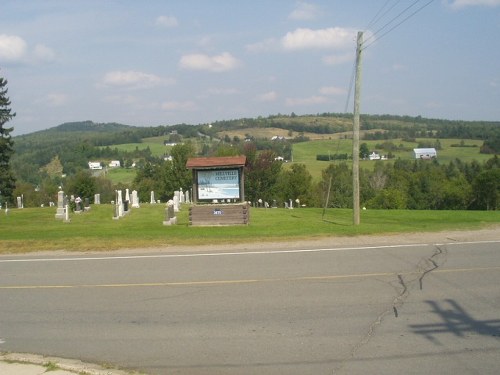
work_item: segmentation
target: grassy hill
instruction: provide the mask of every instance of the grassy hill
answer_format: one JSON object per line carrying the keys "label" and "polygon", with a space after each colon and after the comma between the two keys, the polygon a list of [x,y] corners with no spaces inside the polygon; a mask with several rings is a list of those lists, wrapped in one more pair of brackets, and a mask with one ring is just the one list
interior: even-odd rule
{"label": "grassy hill", "polygon": [[[12,159],[13,168],[19,179],[37,185],[41,169],[57,156],[61,161],[65,173],[71,174],[80,169],[86,169],[88,160],[136,160],[150,158],[160,158],[169,153],[170,148],[164,144],[172,134],[195,143],[200,154],[203,148],[215,149],[218,144],[236,141],[242,142],[247,138],[269,141],[274,136],[284,137],[288,142],[292,142],[292,162],[305,164],[312,175],[317,179],[329,163],[315,160],[317,154],[352,154],[351,136],[352,128],[352,118],[350,114],[326,114],[298,116],[294,115],[280,115],[250,119],[246,118],[195,125],[182,124],[169,126],[137,127],[114,123],[94,123],[90,121],[67,123],[42,131],[15,137],[15,154]],[[442,148],[438,153],[438,160],[443,163],[458,158],[464,161],[476,160],[480,162],[489,158],[492,154],[480,154],[480,148],[486,140],[500,139],[500,122],[467,121],[454,121],[405,116],[377,115],[361,115],[361,143],[366,143],[371,151],[377,150],[382,154],[387,152],[376,147],[385,142],[391,142],[399,148],[391,152],[397,158],[412,159],[411,150],[423,141],[434,141],[439,138]],[[127,182],[133,179],[133,172],[114,170],[107,175],[114,182]],[[370,168],[374,163],[363,160],[362,167]],[[461,143],[470,147],[451,147]]]}

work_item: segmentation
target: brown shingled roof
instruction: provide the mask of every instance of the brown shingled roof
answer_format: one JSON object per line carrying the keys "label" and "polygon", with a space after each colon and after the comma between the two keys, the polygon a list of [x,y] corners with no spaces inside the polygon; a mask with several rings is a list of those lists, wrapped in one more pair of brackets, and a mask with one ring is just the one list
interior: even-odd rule
{"label": "brown shingled roof", "polygon": [[189,169],[202,169],[206,168],[229,167],[243,167],[246,162],[246,156],[231,156],[227,157],[209,157],[189,158],[185,166]]}

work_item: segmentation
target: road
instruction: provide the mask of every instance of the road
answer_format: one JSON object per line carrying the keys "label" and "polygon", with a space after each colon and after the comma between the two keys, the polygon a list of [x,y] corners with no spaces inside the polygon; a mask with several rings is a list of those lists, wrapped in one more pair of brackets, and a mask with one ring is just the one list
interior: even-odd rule
{"label": "road", "polygon": [[500,363],[500,233],[466,241],[456,239],[435,243],[422,238],[418,243],[363,242],[346,246],[330,243],[321,247],[300,245],[274,247],[262,245],[253,249],[237,249],[101,254],[60,254],[0,257],[0,351],[27,352],[111,364],[152,374],[430,374],[497,374]]}

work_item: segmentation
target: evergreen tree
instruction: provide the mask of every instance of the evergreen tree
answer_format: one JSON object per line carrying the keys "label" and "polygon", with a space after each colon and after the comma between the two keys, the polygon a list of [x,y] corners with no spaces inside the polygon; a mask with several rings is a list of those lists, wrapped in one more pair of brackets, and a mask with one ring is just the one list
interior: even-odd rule
{"label": "evergreen tree", "polygon": [[5,127],[5,124],[15,116],[15,113],[12,113],[10,107],[10,101],[7,95],[8,90],[7,87],[7,80],[0,76],[0,200],[12,201],[12,196],[15,185],[15,179],[11,169],[10,162],[11,155],[13,154],[13,142],[10,135],[13,129]]}

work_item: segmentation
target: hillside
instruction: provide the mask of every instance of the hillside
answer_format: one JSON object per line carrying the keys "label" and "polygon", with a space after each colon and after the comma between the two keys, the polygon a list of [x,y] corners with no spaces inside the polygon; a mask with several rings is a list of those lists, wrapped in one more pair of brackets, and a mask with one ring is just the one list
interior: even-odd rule
{"label": "hillside", "polygon": [[[222,144],[237,144],[249,138],[257,142],[257,150],[272,148],[275,152],[291,160],[292,145],[302,142],[337,140],[347,141],[351,138],[352,118],[351,114],[325,114],[297,116],[293,114],[228,120],[196,125],[180,124],[168,126],[136,127],[115,123],[96,123],[89,121],[65,123],[49,129],[14,137],[15,153],[12,159],[13,169],[18,179],[37,185],[41,179],[40,169],[58,157],[66,174],[72,174],[81,169],[86,169],[88,161],[94,159],[142,160],[161,157],[168,150],[157,147],[172,138],[192,141],[198,146],[197,151],[204,156],[214,151]],[[476,141],[476,147],[485,146],[494,153],[500,151],[500,122],[464,121],[455,121],[403,116],[379,115],[362,115],[361,120],[361,140],[371,143],[378,141],[415,142],[419,139],[448,139]],[[338,145],[326,149],[318,142],[318,148],[314,145],[305,147],[317,153],[335,153]],[[275,135],[287,141],[281,143],[271,142]],[[314,159],[316,155],[307,155],[308,160]],[[304,148],[297,146],[297,151]]]}

